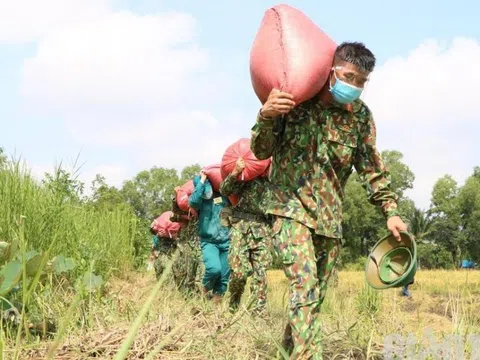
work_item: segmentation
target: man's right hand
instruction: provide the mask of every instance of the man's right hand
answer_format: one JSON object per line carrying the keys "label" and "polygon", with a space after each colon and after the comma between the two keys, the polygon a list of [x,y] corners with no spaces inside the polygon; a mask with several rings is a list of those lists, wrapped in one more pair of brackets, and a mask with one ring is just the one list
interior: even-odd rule
{"label": "man's right hand", "polygon": [[283,92],[277,89],[273,89],[269,95],[268,99],[262,107],[260,114],[262,117],[269,118],[274,118],[282,114],[286,114],[296,105],[291,94]]}
{"label": "man's right hand", "polygon": [[236,163],[235,167],[233,171],[233,175],[236,176],[240,174],[244,169],[246,165],[244,160],[243,158],[239,158]]}
{"label": "man's right hand", "polygon": [[201,183],[205,183],[205,181],[207,178],[207,176],[205,170],[202,169],[200,172],[200,174],[201,180],[200,178]]}

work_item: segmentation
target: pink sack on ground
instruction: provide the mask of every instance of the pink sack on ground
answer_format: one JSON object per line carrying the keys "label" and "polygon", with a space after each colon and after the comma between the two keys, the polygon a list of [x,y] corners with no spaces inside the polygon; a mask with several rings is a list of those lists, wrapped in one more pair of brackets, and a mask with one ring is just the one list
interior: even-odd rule
{"label": "pink sack on ground", "polygon": [[265,160],[258,160],[250,149],[250,139],[246,138],[242,138],[227,148],[222,158],[221,169],[222,179],[226,178],[234,169],[239,158],[243,158],[245,162],[245,167],[241,175],[239,175],[238,180],[243,181],[250,181],[263,175],[269,167],[271,160],[270,158]]}
{"label": "pink sack on ground", "polygon": [[222,180],[223,180],[221,175],[220,164],[215,164],[213,165],[207,166],[203,168],[211,184],[214,191],[219,192],[220,187]]}
{"label": "pink sack on ground", "polygon": [[266,11],[252,47],[250,55],[250,69],[252,84],[255,92],[261,103],[265,103],[271,90],[275,88],[292,94],[296,103],[299,104],[311,98],[319,92],[326,83],[332,66],[334,53],[337,46],[333,40],[316,25],[302,12],[288,5],[278,5]]}
{"label": "pink sack on ground", "polygon": [[169,219],[174,215],[172,211],[167,211],[162,214],[152,222],[151,227],[157,234],[157,235],[161,237],[165,237],[175,239],[178,237],[178,233],[182,226],[182,224],[177,222],[173,222]]}

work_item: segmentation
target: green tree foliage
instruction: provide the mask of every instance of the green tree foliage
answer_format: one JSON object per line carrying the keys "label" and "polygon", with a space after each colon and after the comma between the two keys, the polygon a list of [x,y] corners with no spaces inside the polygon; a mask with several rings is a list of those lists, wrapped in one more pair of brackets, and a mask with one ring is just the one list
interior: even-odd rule
{"label": "green tree foliage", "polygon": [[386,166],[390,173],[391,179],[391,186],[392,190],[398,194],[400,198],[403,198],[405,191],[413,188],[413,184],[415,177],[413,173],[407,165],[403,161],[403,155],[401,152],[394,150],[387,150],[382,152],[382,158]]}
{"label": "green tree foliage", "polygon": [[421,209],[415,208],[412,213],[408,219],[409,225],[408,223],[409,231],[415,238],[418,242],[427,241],[430,234],[432,224],[432,220],[430,216],[429,212],[426,212]]}
{"label": "green tree foliage", "polygon": [[171,209],[171,201],[174,194],[174,188],[181,185],[195,176],[201,169],[198,164],[185,167],[179,175],[175,169],[169,169],[158,167],[154,167],[149,170],[145,170],[140,172],[130,180],[125,181],[121,189],[108,185],[105,179],[101,174],[97,174],[96,178],[92,183],[92,194],[90,200],[94,207],[104,209],[111,209],[116,208],[122,204],[133,210],[138,218],[139,224],[134,239],[134,254],[138,265],[142,264],[150,246],[150,234],[148,230],[150,223],[162,213]]}
{"label": "green tree foliage", "polygon": [[195,175],[199,174],[201,168],[199,164],[195,164],[186,167],[181,171],[181,175],[180,179],[182,183],[187,182],[185,181],[191,180],[193,179]]}
{"label": "green tree foliage", "polygon": [[143,171],[139,173],[131,180],[126,181],[121,189],[121,193],[134,210],[137,216],[146,220],[151,220],[160,215],[161,213],[170,209],[171,199],[173,192],[175,186],[179,185],[179,179],[176,169],[168,169],[153,167],[152,169]]}
{"label": "green tree foliage", "polygon": [[419,265],[423,269],[452,269],[456,266],[452,261],[451,254],[443,247],[437,244],[433,243],[417,243],[417,256]]}
{"label": "green tree foliage", "polygon": [[451,175],[446,175],[439,179],[434,186],[432,193],[432,207],[430,211],[433,219],[432,232],[432,239],[435,243],[444,247],[451,255],[453,263],[458,264],[464,239],[461,229],[461,222],[462,218],[460,205],[458,196],[459,190],[457,183]]}
{"label": "green tree foliage", "polygon": [[460,190],[458,196],[458,203],[461,213],[461,227],[465,244],[465,254],[471,259],[480,262],[480,168],[476,167],[472,176],[467,179],[464,185]]}
{"label": "green tree foliage", "polygon": [[98,173],[93,181],[91,187],[92,193],[91,200],[94,204],[95,207],[100,208],[112,209],[121,204],[126,204],[126,201],[122,194],[120,190],[113,186],[109,186],[106,182],[106,178],[99,174]]}
{"label": "green tree foliage", "polygon": [[[446,175],[437,181],[432,191],[431,208],[427,210],[418,209],[413,201],[405,195],[405,191],[412,188],[415,177],[408,165],[403,162],[403,154],[395,150],[387,150],[382,153],[383,160],[389,170],[392,188],[399,196],[399,209],[403,219],[407,222],[410,231],[418,241],[420,263],[423,268],[436,268],[457,266],[462,258],[480,262],[480,167],[475,167],[463,186],[459,186],[451,175]],[[91,194],[88,198],[84,194],[84,184],[78,180],[75,173],[70,173],[59,167],[52,173],[47,173],[41,185],[43,195],[48,193],[48,204],[38,200],[37,202],[50,209],[45,215],[40,228],[35,227],[40,223],[37,217],[29,226],[34,228],[38,234],[56,234],[65,213],[65,208],[80,207],[109,216],[113,213],[131,214],[136,224],[133,231],[128,233],[131,240],[131,252],[140,265],[148,252],[150,237],[148,230],[151,221],[165,211],[170,210],[174,188],[193,178],[202,169],[198,163],[185,167],[179,174],[175,169],[156,167],[140,172],[132,178],[124,182],[122,187],[118,188],[108,184],[102,174],[98,174],[91,185]],[[344,205],[344,247],[341,253],[340,264],[359,267],[370,249],[377,240],[387,234],[386,220],[380,210],[368,202],[365,191],[360,183],[358,175],[353,173],[346,185]],[[18,208],[14,214],[24,213],[25,196],[11,197],[9,206]],[[11,165],[0,147],[0,169],[7,169]],[[51,241],[49,236],[42,235],[39,239],[39,249],[43,248]],[[95,255],[80,247],[79,256],[89,258]],[[71,222],[69,236],[78,241],[74,228],[78,226]],[[4,236],[9,237],[4,223],[0,233]]]}
{"label": "green tree foliage", "polygon": [[463,186],[459,187],[457,183],[451,175],[446,175],[438,180],[435,185],[432,192],[432,206],[430,210],[432,217],[432,222],[430,235],[428,236],[431,241],[439,245],[450,253],[452,261],[457,267],[462,259],[467,259],[476,261],[480,261],[480,246],[479,242],[480,226],[480,167],[475,167],[471,176],[467,178]]}
{"label": "green tree foliage", "polygon": [[[345,198],[343,207],[344,213],[344,233],[345,247],[349,249],[342,257],[342,262],[346,263],[354,261],[360,256],[364,256],[368,255],[369,250],[375,243],[378,239],[387,234],[386,223],[386,219],[378,208],[368,202],[365,191],[362,187],[358,175],[354,173],[349,179],[346,185],[345,192]],[[399,196],[399,208],[405,219],[409,219],[415,208],[414,204],[412,200],[404,196],[404,192],[413,186],[414,175],[407,165],[403,163],[403,154],[397,151],[387,151],[382,152],[382,157],[390,173],[392,184],[392,188]]]}
{"label": "green tree foliage", "polygon": [[59,165],[52,174],[48,173],[45,173],[45,178],[42,183],[46,189],[56,196],[57,196],[58,200],[62,202],[70,200],[79,202],[83,200],[84,185],[75,175],[70,173],[64,169]]}
{"label": "green tree foliage", "polygon": [[[188,180],[191,180],[201,169],[199,165],[195,164],[184,168],[179,175],[175,169],[170,169],[154,167],[149,170],[142,171],[136,175],[133,179],[126,181],[121,188],[120,193],[124,200],[131,205],[138,217],[147,221],[151,221],[162,213],[171,209],[171,200],[174,193],[174,188],[183,184]],[[106,185],[103,179],[97,177],[95,186],[98,187],[98,195],[101,191],[105,197],[107,195],[118,200],[117,195],[114,190]]]}

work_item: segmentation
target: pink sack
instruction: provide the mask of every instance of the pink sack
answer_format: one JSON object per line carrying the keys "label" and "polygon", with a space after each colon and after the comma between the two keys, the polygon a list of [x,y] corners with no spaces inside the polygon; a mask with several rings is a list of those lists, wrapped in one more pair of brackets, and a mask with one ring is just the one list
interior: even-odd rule
{"label": "pink sack", "polygon": [[189,199],[193,192],[194,188],[193,180],[190,180],[181,186],[175,188],[176,197],[176,201],[179,208],[184,211],[189,213],[186,215],[182,215],[182,219],[189,220],[192,218],[197,217],[197,213],[194,209],[189,206]]}
{"label": "pink sack", "polygon": [[181,210],[185,211],[189,211],[189,198],[192,193],[193,193],[194,189],[193,179],[186,182],[186,183],[179,187],[176,187],[175,190],[176,196],[176,200],[177,204]]}
{"label": "pink sack", "polygon": [[250,181],[265,174],[266,170],[268,169],[271,162],[271,158],[264,160],[258,160],[250,149],[250,139],[246,138],[242,138],[227,148],[222,158],[221,167],[221,173],[223,179],[229,175],[234,170],[236,163],[239,158],[243,158],[245,162],[245,168],[238,178],[241,181]]}
{"label": "pink sack", "polygon": [[178,233],[182,226],[182,224],[177,222],[173,222],[169,219],[174,215],[172,211],[165,212],[152,222],[151,227],[157,234],[159,236],[168,238],[177,239]]}
{"label": "pink sack", "polygon": [[220,167],[220,164],[215,164],[213,165],[207,166],[202,169],[206,172],[207,177],[211,184],[214,191],[219,192],[220,186],[223,179],[222,178]]}
{"label": "pink sack", "polygon": [[332,39],[299,10],[287,5],[278,5],[266,11],[252,47],[250,57],[250,67],[251,79],[254,90],[261,103],[265,103],[271,90],[275,88],[293,95],[295,102],[299,104],[313,97],[320,91],[327,81],[332,66],[334,53],[337,46]]}

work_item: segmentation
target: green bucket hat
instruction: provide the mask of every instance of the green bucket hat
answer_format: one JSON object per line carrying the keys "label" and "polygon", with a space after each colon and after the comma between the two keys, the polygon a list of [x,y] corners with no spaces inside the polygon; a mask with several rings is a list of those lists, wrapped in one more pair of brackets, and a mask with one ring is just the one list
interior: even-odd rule
{"label": "green bucket hat", "polygon": [[366,263],[365,270],[366,280],[371,287],[378,290],[397,287],[402,287],[411,283],[415,275],[417,266],[417,251],[415,242],[413,236],[406,232],[400,232],[401,238],[400,243],[395,239],[392,234],[386,236],[377,242],[370,253]]}

